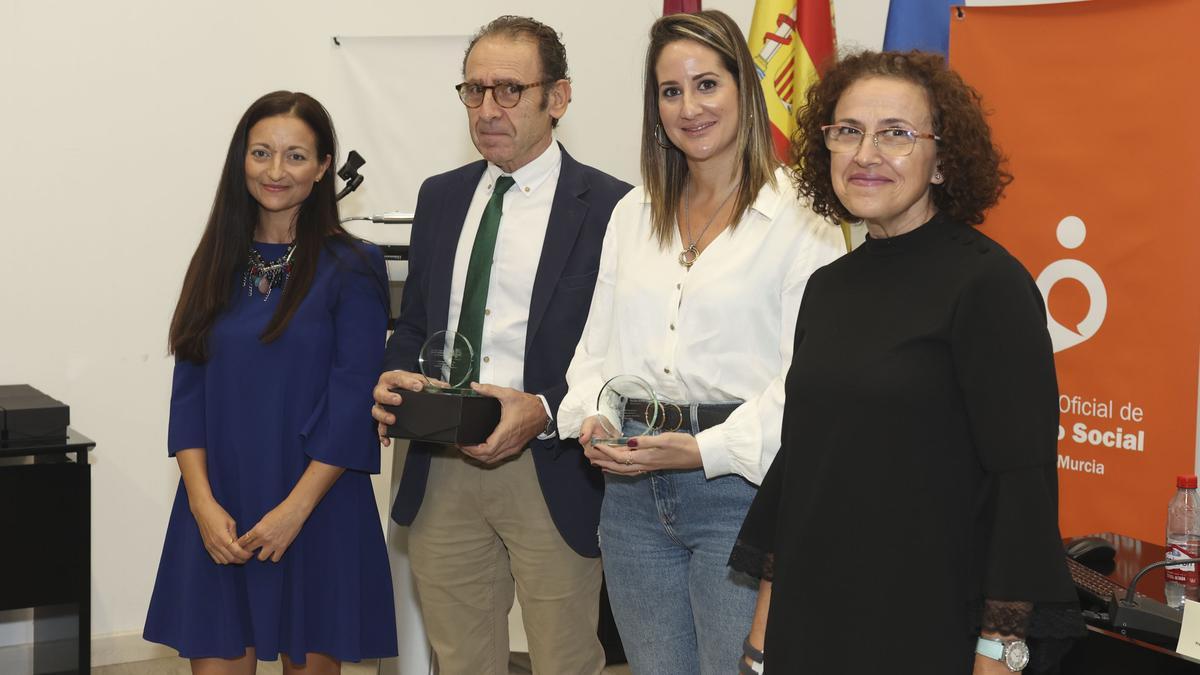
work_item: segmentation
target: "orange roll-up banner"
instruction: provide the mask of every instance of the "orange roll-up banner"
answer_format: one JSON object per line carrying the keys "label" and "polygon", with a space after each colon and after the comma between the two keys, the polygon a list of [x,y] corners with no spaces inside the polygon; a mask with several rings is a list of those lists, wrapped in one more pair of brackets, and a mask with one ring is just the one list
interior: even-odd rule
{"label": "orange roll-up banner", "polygon": [[954,8],[951,23],[951,64],[982,94],[996,140],[1007,156],[1015,179],[981,230],[1003,244],[1026,265],[1046,298],[1061,395],[1059,440],[1060,522],[1064,536],[1109,530],[1155,542],[1163,542],[1166,510],[1177,474],[1194,472],[1196,447],[1198,350],[1200,343],[1200,124],[1191,114],[1200,109],[1199,46],[1200,2],[1193,0],[1092,0],[1088,2],[1034,6]]}

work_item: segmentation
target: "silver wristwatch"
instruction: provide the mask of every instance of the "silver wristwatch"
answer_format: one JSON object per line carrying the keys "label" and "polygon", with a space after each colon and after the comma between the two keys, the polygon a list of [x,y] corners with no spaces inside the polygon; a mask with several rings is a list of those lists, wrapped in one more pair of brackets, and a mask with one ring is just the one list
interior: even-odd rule
{"label": "silver wristwatch", "polygon": [[1028,665],[1030,656],[1026,643],[1020,639],[1004,641],[992,638],[980,637],[977,642],[976,653],[1001,662],[1007,667],[1010,672],[1020,672]]}

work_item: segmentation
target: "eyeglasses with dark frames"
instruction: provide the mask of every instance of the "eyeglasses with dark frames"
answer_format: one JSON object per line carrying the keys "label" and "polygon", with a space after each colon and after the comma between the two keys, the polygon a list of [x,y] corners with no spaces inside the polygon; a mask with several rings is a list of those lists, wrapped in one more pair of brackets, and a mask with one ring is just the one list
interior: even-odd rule
{"label": "eyeglasses with dark frames", "polygon": [[897,127],[881,129],[871,134],[852,126],[836,124],[821,126],[827,149],[835,153],[857,152],[865,138],[870,137],[875,148],[884,154],[897,157],[910,155],[918,139],[938,141],[943,140],[939,136],[929,133],[924,133]]}
{"label": "eyeglasses with dark frames", "polygon": [[556,80],[544,80],[539,82],[526,84],[515,82],[503,82],[492,85],[485,85],[477,83],[464,82],[455,86],[462,103],[469,108],[477,108],[481,106],[487,91],[491,90],[494,101],[502,108],[513,108],[520,102],[523,92],[529,89],[546,85]]}

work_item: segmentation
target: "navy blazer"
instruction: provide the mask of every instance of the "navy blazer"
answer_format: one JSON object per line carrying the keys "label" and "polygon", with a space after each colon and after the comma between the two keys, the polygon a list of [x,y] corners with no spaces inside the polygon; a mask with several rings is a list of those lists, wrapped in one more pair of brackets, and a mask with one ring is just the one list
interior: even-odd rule
{"label": "navy blazer", "polygon": [[[563,148],[561,168],[542,251],[532,290],[525,348],[524,385],[526,392],[543,395],[554,412],[566,393],[565,375],[583,330],[593,294],[604,235],[613,208],[632,186],[575,160]],[[482,160],[427,179],[420,189],[412,229],[409,270],[402,298],[401,313],[386,349],[385,370],[417,371],[418,352],[429,335],[446,329],[454,259],[467,211],[487,163]],[[589,465],[577,440],[555,438],[530,442],[541,489],[556,527],[567,544],[582,556],[598,557],[597,529],[603,484],[600,472]],[[414,441],[410,447],[392,515],[397,524],[408,525],[414,520],[424,496],[432,452],[439,446]]]}

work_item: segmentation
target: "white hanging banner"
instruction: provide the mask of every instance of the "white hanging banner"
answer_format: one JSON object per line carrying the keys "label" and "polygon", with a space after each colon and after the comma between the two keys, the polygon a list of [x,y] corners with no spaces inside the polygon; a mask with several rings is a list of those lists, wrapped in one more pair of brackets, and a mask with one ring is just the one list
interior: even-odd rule
{"label": "white hanging banner", "polygon": [[[333,47],[332,98],[326,102],[338,130],[340,150],[339,167],[350,150],[357,150],[367,162],[359,171],[365,180],[360,188],[339,203],[342,217],[367,216],[396,211],[412,213],[421,183],[427,178],[480,158],[469,138],[466,112],[453,87],[462,80],[462,62],[469,36],[371,36],[367,37],[337,36]],[[357,235],[378,243],[395,243],[400,229],[406,242],[407,230],[398,226],[356,222],[347,225]]]}

